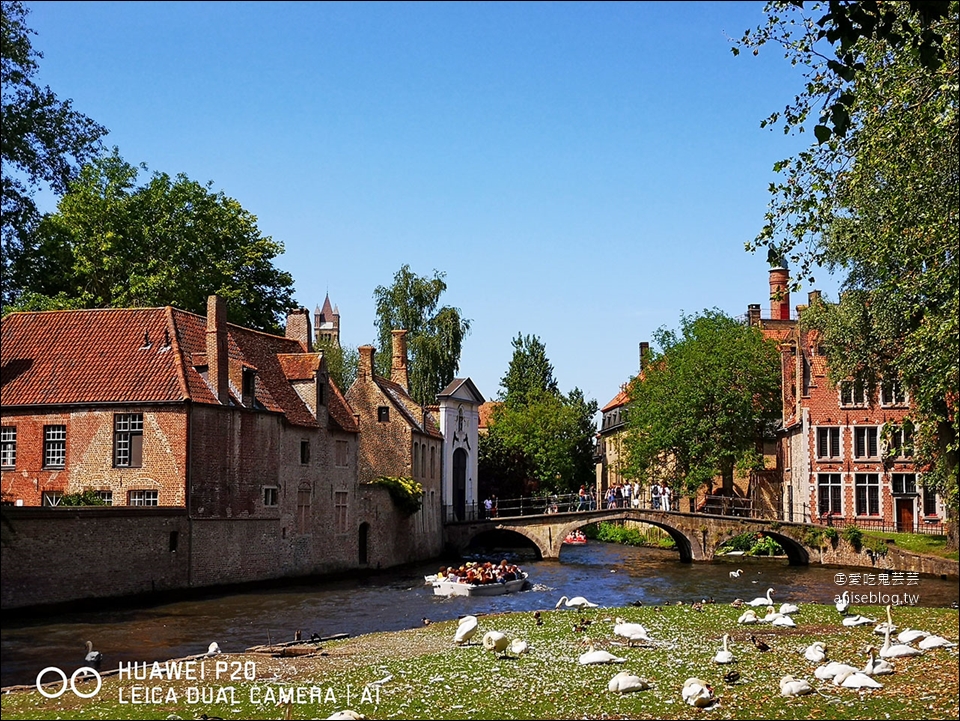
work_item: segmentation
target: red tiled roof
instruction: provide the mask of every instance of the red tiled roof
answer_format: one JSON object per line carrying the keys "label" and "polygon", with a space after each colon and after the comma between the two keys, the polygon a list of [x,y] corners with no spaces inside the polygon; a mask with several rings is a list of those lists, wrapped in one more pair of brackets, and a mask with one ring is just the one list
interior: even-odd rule
{"label": "red tiled roof", "polygon": [[629,395],[625,389],[623,389],[607,404],[601,410],[601,412],[606,412],[629,403],[630,399]]}
{"label": "red tiled roof", "polygon": [[502,404],[496,401],[488,401],[479,406],[479,428],[484,429],[489,428],[492,420],[495,408],[496,408]]}
{"label": "red tiled roof", "polygon": [[823,356],[814,356],[811,360],[812,369],[814,376],[823,377],[827,375],[827,359]]}
{"label": "red tiled roof", "polygon": [[322,354],[318,353],[300,353],[296,354],[282,354],[277,356],[282,370],[287,380],[308,380],[312,379],[319,369],[321,361]]}

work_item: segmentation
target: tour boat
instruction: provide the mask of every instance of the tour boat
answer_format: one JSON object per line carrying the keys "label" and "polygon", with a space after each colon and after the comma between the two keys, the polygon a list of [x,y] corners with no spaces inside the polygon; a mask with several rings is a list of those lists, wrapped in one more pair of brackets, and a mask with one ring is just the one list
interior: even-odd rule
{"label": "tour boat", "polygon": [[500,595],[522,590],[527,583],[528,572],[522,572],[521,578],[504,582],[495,582],[480,584],[463,583],[458,581],[433,581],[434,595],[445,596],[476,596],[480,597]]}
{"label": "tour boat", "polygon": [[587,538],[582,531],[576,530],[571,532],[564,538],[563,543],[569,545],[585,545],[587,542]]}

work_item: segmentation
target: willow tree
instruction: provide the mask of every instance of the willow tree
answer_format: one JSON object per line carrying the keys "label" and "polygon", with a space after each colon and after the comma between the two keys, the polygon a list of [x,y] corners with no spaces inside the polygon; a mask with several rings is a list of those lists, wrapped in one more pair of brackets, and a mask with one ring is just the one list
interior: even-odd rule
{"label": "willow tree", "polygon": [[[810,269],[819,264],[844,275],[840,302],[819,304],[807,317],[808,324],[821,331],[833,381],[853,377],[873,386],[896,377],[911,396],[916,449],[924,484],[940,492],[955,520],[957,508],[957,458],[960,417],[958,413],[960,281],[957,256],[960,245],[960,123],[958,119],[958,34],[960,5],[956,1],[882,3],[870,2],[830,3],[827,15],[819,5],[808,11],[798,2],[769,3],[767,25],[746,34],[739,44],[756,52],[769,41],[781,46],[792,63],[805,69],[803,89],[783,112],[773,113],[763,124],[782,126],[785,133],[801,132],[812,124],[815,137],[807,149],[774,165],[784,178],[771,186],[772,200],[763,229],[747,249],[767,248],[769,255],[788,255],[801,269],[800,277],[812,281]],[[956,523],[951,524],[952,545],[956,545]]]}
{"label": "willow tree", "polygon": [[378,286],[373,293],[376,304],[376,324],[379,340],[379,352],[376,359],[378,375],[390,378],[392,330],[407,330],[406,340],[408,357],[409,391],[412,398],[422,405],[434,404],[439,392],[452,381],[459,367],[463,339],[469,331],[470,321],[462,317],[460,309],[449,306],[439,306],[440,297],[446,291],[445,274],[435,270],[432,278],[415,275],[405,263],[396,273],[391,286]]}

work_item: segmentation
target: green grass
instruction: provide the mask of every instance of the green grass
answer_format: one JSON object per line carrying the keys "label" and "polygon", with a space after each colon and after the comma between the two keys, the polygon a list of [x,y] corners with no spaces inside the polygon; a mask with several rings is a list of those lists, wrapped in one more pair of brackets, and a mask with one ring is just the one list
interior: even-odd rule
{"label": "green grass", "polygon": [[864,530],[863,534],[864,538],[871,538],[879,541],[883,541],[888,539],[893,540],[898,547],[904,550],[922,554],[934,555],[953,560],[958,560],[958,550],[948,551],[946,547],[946,535],[883,532]]}
{"label": "green grass", "polygon": [[[131,682],[108,676],[97,700],[81,702],[68,693],[58,700],[46,700],[34,690],[2,696],[2,719],[39,718],[198,718],[203,714],[231,719],[264,718],[322,718],[348,706],[370,718],[448,718],[452,719],[571,718],[941,719],[958,717],[958,665],[956,649],[927,651],[923,656],[895,662],[897,673],[879,678],[885,688],[861,693],[816,680],[813,665],[802,657],[802,649],[814,641],[825,642],[829,658],[863,667],[865,645],[883,643],[870,627],[845,628],[832,605],[804,604],[796,616],[798,629],[737,625],[741,611],[728,605],[706,604],[700,613],[689,605],[571,611],[543,610],[543,626],[537,626],[531,613],[481,616],[479,631],[472,644],[458,647],[452,641],[456,622],[445,622],[394,633],[371,634],[325,645],[326,657],[292,658],[228,655],[219,658],[228,661],[252,661],[256,667],[256,681],[206,681],[202,684],[215,689],[233,684],[238,704],[216,703],[120,704],[119,692],[130,693]],[[956,639],[959,618],[956,610],[903,607],[894,610],[894,622],[901,627],[923,628]],[[250,693],[255,685],[263,698],[266,688],[320,688],[321,701],[301,704],[251,703]],[[478,641],[490,629],[529,641],[530,651],[519,658],[496,659]],[[692,675],[711,683],[721,702],[706,712],[686,705],[680,697],[681,684]],[[617,641],[611,630],[616,616],[645,624],[657,646],[631,648]],[[653,685],[649,691],[619,696],[606,690],[610,678],[623,669],[644,677]],[[712,663],[723,633],[730,633],[741,681],[733,686],[722,681],[730,667]],[[787,699],[779,695],[779,679],[787,673],[809,680],[818,692],[808,696]],[[622,665],[582,666],[577,660],[590,644],[628,659]],[[761,654],[748,639],[753,632],[773,648]],[[184,694],[185,682],[150,682]],[[857,607],[856,612],[881,618],[881,607]],[[386,678],[377,698],[367,683]],[[581,617],[591,621],[584,633],[573,629]]]}

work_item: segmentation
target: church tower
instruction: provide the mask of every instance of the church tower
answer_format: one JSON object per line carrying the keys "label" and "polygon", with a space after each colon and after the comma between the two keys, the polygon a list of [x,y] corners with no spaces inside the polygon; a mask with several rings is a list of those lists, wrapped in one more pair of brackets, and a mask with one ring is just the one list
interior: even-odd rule
{"label": "church tower", "polygon": [[314,318],[315,337],[318,345],[325,341],[330,342],[339,348],[340,344],[340,316],[338,307],[331,306],[329,295],[327,294],[322,308],[318,307],[315,311]]}

